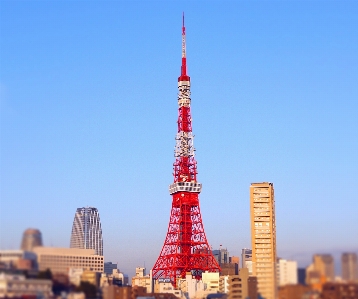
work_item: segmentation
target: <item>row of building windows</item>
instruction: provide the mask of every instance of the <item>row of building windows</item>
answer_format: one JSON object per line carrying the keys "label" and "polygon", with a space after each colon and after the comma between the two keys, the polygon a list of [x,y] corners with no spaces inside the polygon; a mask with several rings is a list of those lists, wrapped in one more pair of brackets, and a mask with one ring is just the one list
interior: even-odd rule
{"label": "row of building windows", "polygon": [[269,202],[269,198],[267,197],[255,197],[253,198],[254,202],[260,201],[263,202]]}
{"label": "row of building windows", "polygon": [[270,212],[270,208],[264,207],[256,208],[258,207],[254,208],[254,213],[259,212]]}
{"label": "row of building windows", "polygon": [[103,261],[103,257],[91,257],[73,256],[67,256],[57,255],[59,256],[53,255],[41,255],[41,259],[65,259],[80,260]]}

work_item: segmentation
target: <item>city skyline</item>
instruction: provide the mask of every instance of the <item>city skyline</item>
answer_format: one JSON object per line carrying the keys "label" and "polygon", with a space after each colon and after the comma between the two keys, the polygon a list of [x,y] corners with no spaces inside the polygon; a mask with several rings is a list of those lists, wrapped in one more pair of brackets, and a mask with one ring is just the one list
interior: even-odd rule
{"label": "city skyline", "polygon": [[181,12],[186,12],[188,66],[192,84],[192,108],[198,164],[198,179],[203,185],[200,204],[207,237],[214,249],[223,244],[232,255],[239,256],[242,248],[250,248],[250,199],[248,189],[252,182],[266,181],[275,183],[277,238],[277,252],[279,257],[298,260],[300,267],[311,263],[313,253],[333,253],[337,262],[342,251],[357,252],[358,247],[349,230],[357,226],[354,221],[358,204],[350,189],[356,187],[358,142],[355,129],[358,125],[358,70],[357,3],[309,2],[238,2],[219,6],[213,1],[204,7],[198,3],[138,2],[134,5],[126,2],[59,2],[51,3],[2,1],[0,8],[1,40],[1,220],[1,235],[1,249],[19,249],[23,230],[36,226],[42,233],[45,246],[67,247],[73,220],[73,211],[79,206],[96,206],[101,212],[105,261],[117,262],[122,272],[131,273],[136,266],[152,267],[163,242],[167,227],[171,201],[167,187],[172,181],[172,170],[177,98],[177,78],[180,67],[181,37]]}

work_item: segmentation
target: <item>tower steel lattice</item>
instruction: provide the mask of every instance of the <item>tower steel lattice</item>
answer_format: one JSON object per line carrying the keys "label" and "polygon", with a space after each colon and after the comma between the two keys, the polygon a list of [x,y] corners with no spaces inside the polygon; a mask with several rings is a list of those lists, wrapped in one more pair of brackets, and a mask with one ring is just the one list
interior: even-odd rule
{"label": "tower steel lattice", "polygon": [[184,14],[183,14],[182,37],[182,57],[181,74],[178,80],[178,132],[176,136],[175,154],[175,161],[173,165],[174,171],[174,183],[169,186],[169,190],[172,197],[172,206],[167,234],[160,254],[152,270],[153,279],[165,278],[170,280],[175,287],[177,278],[185,278],[187,272],[190,272],[196,279],[200,279],[203,271],[216,272],[220,271],[220,267],[215,259],[206,237],[202,220],[199,204],[199,194],[203,185],[197,181],[197,163],[195,159],[195,151],[193,143],[194,136],[192,132],[192,121],[190,107],[191,100],[190,87],[190,78],[187,74],[186,61],[186,37],[184,21]]}

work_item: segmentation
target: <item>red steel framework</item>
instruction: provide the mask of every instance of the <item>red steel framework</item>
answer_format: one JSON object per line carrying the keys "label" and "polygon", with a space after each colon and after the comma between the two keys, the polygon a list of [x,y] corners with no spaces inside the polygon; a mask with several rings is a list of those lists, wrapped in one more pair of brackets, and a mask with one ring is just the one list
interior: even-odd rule
{"label": "red steel framework", "polygon": [[206,271],[213,272],[219,272],[220,268],[212,253],[212,251],[208,244],[201,216],[199,204],[199,196],[202,186],[196,179],[197,171],[197,163],[194,156],[195,150],[193,145],[192,122],[190,110],[190,78],[187,74],[186,65],[186,39],[184,21],[184,13],[183,15],[182,38],[182,58],[181,75],[178,79],[178,87],[179,91],[178,96],[178,132],[176,136],[174,171],[174,183],[169,186],[169,190],[172,197],[172,206],[167,234],[160,254],[152,270],[153,279],[168,278],[175,287],[178,278],[185,278],[187,272],[189,272],[197,279],[201,279],[202,273]]}

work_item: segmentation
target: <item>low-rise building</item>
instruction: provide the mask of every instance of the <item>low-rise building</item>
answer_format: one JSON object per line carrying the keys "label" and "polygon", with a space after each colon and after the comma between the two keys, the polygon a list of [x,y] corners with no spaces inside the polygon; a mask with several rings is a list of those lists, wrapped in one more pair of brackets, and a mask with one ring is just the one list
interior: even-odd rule
{"label": "low-rise building", "polygon": [[91,284],[97,286],[95,287],[99,287],[100,277],[100,273],[94,271],[88,270],[84,270],[81,276],[81,282],[87,282]]}
{"label": "low-rise building", "polygon": [[37,259],[36,255],[32,252],[23,250],[0,250],[0,262],[3,266],[4,268],[11,269],[27,270],[36,269],[37,265],[36,261]]}
{"label": "low-rise building", "polygon": [[50,298],[52,295],[52,281],[44,279],[26,279],[25,275],[0,273],[0,298],[20,298],[28,296],[33,296],[37,298]]}
{"label": "low-rise building", "polygon": [[81,279],[81,275],[82,275],[84,270],[81,268],[69,268],[68,274],[69,282],[74,285],[76,286],[80,286]]}
{"label": "low-rise building", "polygon": [[219,291],[219,285],[220,277],[218,272],[211,272],[205,271],[207,272],[202,273],[202,281],[204,284],[204,290],[209,292],[216,293]]}
{"label": "low-rise building", "polygon": [[323,285],[321,295],[321,299],[356,299],[358,298],[358,283],[338,283],[328,282]]}
{"label": "low-rise building", "polygon": [[147,291],[147,293],[151,293],[153,290],[153,280],[150,272],[150,275],[146,275],[145,271],[146,269],[141,267],[137,267],[136,270],[136,275],[132,277],[132,286],[138,286],[145,287]]}
{"label": "low-rise building", "polygon": [[132,297],[132,287],[128,286],[124,287],[119,287],[115,285],[110,285],[106,287],[105,286],[102,290],[102,293],[103,299],[136,299]]}
{"label": "low-rise building", "polygon": [[303,297],[311,292],[311,288],[308,286],[303,285],[299,284],[295,284],[297,285],[287,285],[279,287],[278,294],[278,299],[302,299]]}
{"label": "low-rise building", "polygon": [[85,293],[81,292],[71,292],[67,295],[67,299],[86,299],[85,297]]}
{"label": "low-rise building", "polygon": [[109,275],[110,280],[112,281],[111,284],[120,286],[124,286],[128,285],[128,278],[125,274],[121,273],[118,269],[114,269],[111,275]]}
{"label": "low-rise building", "polygon": [[[180,298],[184,297],[184,293],[181,288],[182,286],[183,288],[182,280],[179,284],[178,282],[178,288],[174,288],[169,279],[158,279],[155,284],[154,287],[154,293],[159,294],[172,294],[178,298]],[[148,296],[148,295],[149,294],[145,295]]]}
{"label": "low-rise building", "polygon": [[249,276],[248,279],[248,297],[251,299],[258,299],[258,289],[257,284],[258,286],[257,277],[255,276]]}
{"label": "low-rise building", "polygon": [[177,281],[178,289],[182,291],[183,294],[187,294],[187,297],[192,298],[196,298],[196,297],[199,291],[200,292],[204,291],[204,284],[202,280],[198,280],[194,278],[190,272],[187,272],[185,278],[183,279],[178,279]]}
{"label": "low-rise building", "polygon": [[228,276],[228,299],[246,299],[248,296],[248,283],[249,273],[247,268],[243,268],[239,270],[239,275],[232,275]]}
{"label": "low-rise building", "polygon": [[117,269],[113,269],[111,274],[102,273],[100,277],[100,287],[102,288],[111,285],[124,286],[128,286],[128,276],[122,273]]}
{"label": "low-rise building", "polygon": [[229,280],[227,279],[229,279],[229,275],[221,275],[219,281],[219,292],[222,293],[228,293]]}

